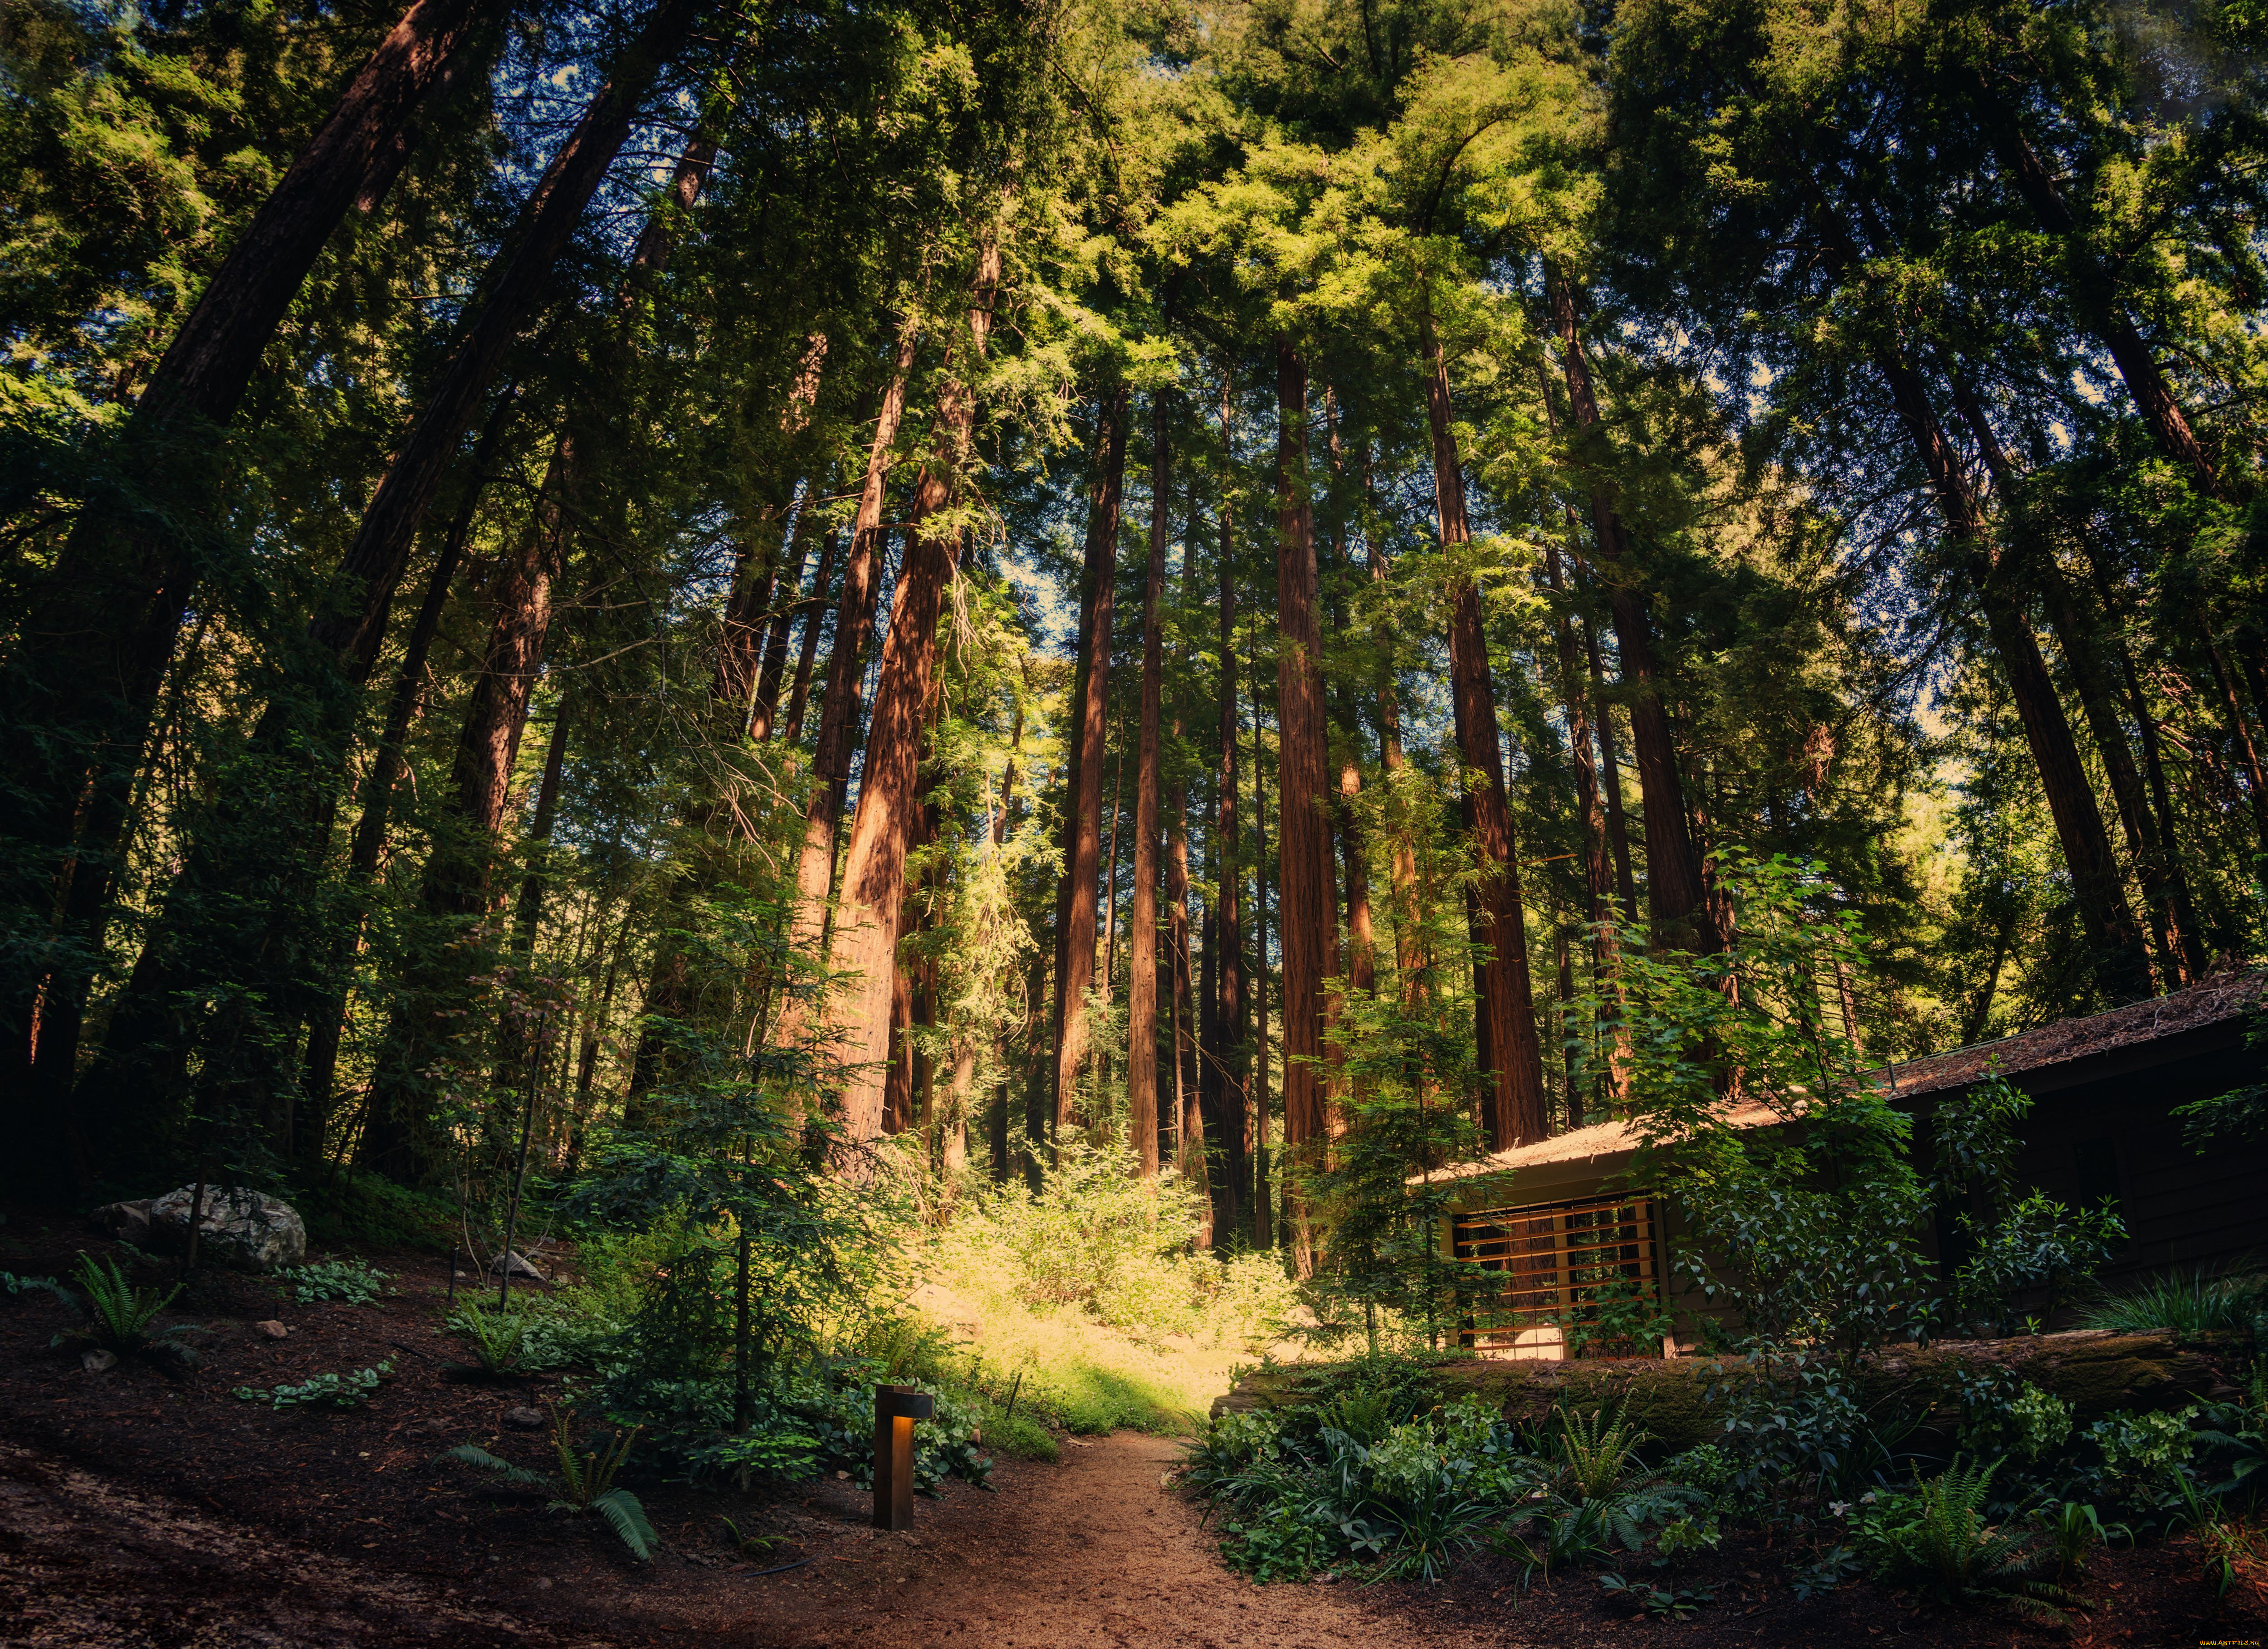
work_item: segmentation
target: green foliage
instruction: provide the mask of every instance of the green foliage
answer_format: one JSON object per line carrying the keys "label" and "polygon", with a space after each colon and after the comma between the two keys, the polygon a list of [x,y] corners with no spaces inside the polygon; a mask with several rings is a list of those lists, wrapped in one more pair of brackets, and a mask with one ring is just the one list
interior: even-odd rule
{"label": "green foliage", "polygon": [[500,1309],[482,1300],[460,1309],[448,1318],[445,1326],[472,1351],[478,1367],[485,1373],[496,1376],[520,1372],[526,1365],[526,1352],[534,1319],[527,1310]]}
{"label": "green foliage", "polygon": [[639,1562],[649,1560],[659,1547],[659,1539],[635,1494],[614,1483],[638,1435],[638,1427],[617,1432],[610,1441],[593,1449],[580,1449],[574,1435],[572,1410],[563,1408],[554,1410],[552,1439],[557,1471],[550,1476],[513,1464],[473,1445],[458,1446],[438,1457],[482,1469],[512,1486],[551,1491],[550,1509],[574,1514],[598,1514]]}
{"label": "green foliage", "polygon": [[2036,1190],[2011,1204],[1991,1226],[1976,1233],[1967,1215],[1961,1221],[1977,1238],[1975,1251],[1956,1271],[1954,1292],[1956,1320],[1978,1326],[1989,1333],[2010,1331],[2018,1299],[2036,1290],[2045,1295],[2041,1314],[2051,1314],[2069,1290],[2085,1282],[2124,1244],[2124,1223],[2109,1209],[2075,1212]]}
{"label": "green foliage", "polygon": [[[1866,970],[1853,913],[1825,908],[1816,869],[1781,858],[1761,861],[1733,854],[1722,872],[1738,914],[1738,942],[1715,956],[1649,951],[1644,932],[1624,929],[1626,1073],[1634,1127],[1642,1144],[1630,1177],[1675,1196],[1693,1236],[1674,1260],[1680,1272],[1710,1299],[1731,1307],[1752,1343],[1778,1346],[1803,1343],[1848,1355],[1919,1332],[1931,1314],[1930,1271],[1918,1244],[1928,1191],[1908,1161],[1909,1121],[1888,1103],[1839,1019],[1828,1015],[1816,981]],[[1767,1112],[1768,1126],[1732,1127],[1721,1096],[1736,1074],[1743,1101]]]}
{"label": "green foliage", "polygon": [[357,1306],[371,1304],[379,1297],[381,1286],[392,1274],[372,1268],[362,1257],[350,1255],[345,1258],[332,1257],[297,1267],[284,1268],[276,1273],[277,1280],[291,1290],[295,1299],[303,1304],[328,1301]]}
{"label": "green foliage", "polygon": [[2066,1501],[2048,1522],[2049,1540],[2056,1558],[2058,1580],[2065,1580],[2083,1574],[2089,1552],[2114,1539],[2132,1540],[2132,1533],[2122,1524],[2103,1525],[2096,1508],[2088,1503]]}
{"label": "green foliage", "polygon": [[297,1384],[278,1384],[265,1393],[253,1387],[239,1387],[232,1393],[238,1399],[249,1402],[266,1401],[274,1410],[301,1406],[344,1412],[359,1407],[393,1372],[390,1359],[370,1367],[342,1373],[324,1372]]}
{"label": "green foliage", "polygon": [[1599,1578],[1600,1588],[1610,1597],[1636,1603],[1648,1617],[1662,1620],[1688,1618],[1714,1601],[1713,1591],[1705,1588],[1671,1590],[1643,1581],[1631,1582],[1618,1573],[1609,1572]]}
{"label": "green foliage", "polygon": [[4,1295],[11,1303],[22,1303],[26,1297],[37,1292],[49,1294],[67,1307],[75,1311],[82,1309],[77,1298],[54,1277],[32,1277],[0,1270],[0,1295]]}
{"label": "green foliage", "polygon": [[2155,1273],[2118,1293],[2108,1293],[2080,1307],[2080,1321],[2086,1328],[2130,1333],[2164,1330],[2182,1336],[2228,1331],[2250,1332],[2268,1314],[2268,1277],[2251,1270],[2216,1270],[2198,1267]]}
{"label": "green foliage", "polygon": [[1557,1416],[1557,1432],[1553,1440],[1562,1478],[1580,1502],[1611,1498],[1622,1488],[1638,1447],[1649,1439],[1642,1430],[1631,1424],[1618,1410],[1602,1409],[1585,1417],[1562,1408]]}
{"label": "green foliage", "polygon": [[2015,1535],[1986,1524],[1982,1511],[1999,1462],[1963,1465],[1958,1457],[1945,1472],[1907,1491],[1885,1494],[1857,1520],[1856,1540],[1874,1574],[1888,1584],[1911,1589],[1948,1608],[1973,1608],[2004,1605],[2058,1623],[2074,1601],[2060,1586],[2041,1578],[2042,1554]]}
{"label": "green foliage", "polygon": [[[118,1355],[164,1356],[188,1368],[195,1368],[201,1359],[184,1336],[206,1332],[197,1325],[180,1324],[153,1329],[154,1318],[182,1292],[180,1285],[167,1292],[134,1286],[113,1258],[94,1258],[81,1251],[74,1274],[84,1299],[85,1320],[79,1328],[57,1335],[55,1343],[80,1339]],[[56,1288],[57,1296],[72,1304],[69,1294]]]}
{"label": "green foliage", "polygon": [[401,1185],[381,1175],[341,1167],[315,1177],[292,1191],[292,1205],[300,1212],[312,1239],[328,1245],[405,1248],[438,1255],[448,1252],[458,1237],[458,1211],[453,1199],[433,1190]]}

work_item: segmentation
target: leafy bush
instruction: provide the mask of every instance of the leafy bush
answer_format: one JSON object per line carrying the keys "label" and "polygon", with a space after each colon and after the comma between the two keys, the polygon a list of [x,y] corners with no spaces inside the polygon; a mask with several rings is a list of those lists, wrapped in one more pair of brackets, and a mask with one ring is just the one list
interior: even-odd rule
{"label": "leafy bush", "polygon": [[2035,1290],[2043,1293],[2043,1314],[2052,1313],[2071,1287],[2088,1280],[2125,1240],[2124,1224],[2110,1210],[2073,1211],[2036,1189],[1980,1229],[1969,1215],[1961,1216],[1962,1226],[1976,1238],[1977,1249],[1956,1270],[1954,1291],[1955,1320],[1991,1333],[2012,1329],[2018,1299]]}
{"label": "leafy bush", "polygon": [[1601,1576],[1599,1585],[1609,1596],[1621,1598],[1638,1604],[1648,1616],[1657,1619],[1683,1619],[1714,1601],[1713,1593],[1705,1588],[1672,1590],[1643,1581],[1631,1582],[1616,1572]]}
{"label": "leafy bush", "polygon": [[2201,1268],[2157,1274],[2130,1291],[2103,1296],[2083,1307],[2079,1320],[2084,1328],[2139,1333],[2161,1329],[2185,1336],[2227,1330],[2250,1331],[2268,1313],[2268,1277],[2256,1271],[2224,1271]]}
{"label": "leafy bush", "polygon": [[1858,1520],[1858,1544],[1875,1577],[1890,1585],[1914,1590],[1947,1607],[1969,1608],[2005,1605],[2059,1623],[2074,1600],[2059,1586],[2041,1578],[2042,1554],[2000,1528],[1988,1526],[1981,1513],[2000,1462],[1964,1466],[1958,1457],[1944,1473],[1904,1492],[1884,1494]]}
{"label": "leafy bush", "polygon": [[278,1271],[277,1281],[291,1289],[295,1299],[303,1304],[329,1301],[357,1306],[373,1303],[392,1274],[372,1268],[357,1255],[342,1259],[331,1258]]}
{"label": "leafy bush", "polygon": [[232,1393],[238,1399],[251,1402],[267,1401],[274,1410],[302,1406],[342,1411],[358,1408],[393,1372],[390,1359],[372,1366],[343,1374],[334,1373],[319,1373],[298,1384],[278,1384],[266,1393],[254,1387],[239,1387]]}

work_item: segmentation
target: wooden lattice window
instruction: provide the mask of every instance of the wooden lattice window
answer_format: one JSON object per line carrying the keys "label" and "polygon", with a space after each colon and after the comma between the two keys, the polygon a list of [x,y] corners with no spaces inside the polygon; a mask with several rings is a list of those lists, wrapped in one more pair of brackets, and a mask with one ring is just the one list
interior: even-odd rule
{"label": "wooden lattice window", "polygon": [[[1502,1277],[1501,1285],[1478,1296],[1460,1336],[1463,1344],[1476,1350],[1556,1356],[1567,1341],[1567,1330],[1596,1321],[1602,1299],[1660,1299],[1660,1248],[1653,1199],[1625,1197],[1580,1200],[1478,1211],[1454,1219],[1452,1248],[1456,1258]],[[1652,1348],[1631,1346],[1621,1350],[1643,1354]]]}

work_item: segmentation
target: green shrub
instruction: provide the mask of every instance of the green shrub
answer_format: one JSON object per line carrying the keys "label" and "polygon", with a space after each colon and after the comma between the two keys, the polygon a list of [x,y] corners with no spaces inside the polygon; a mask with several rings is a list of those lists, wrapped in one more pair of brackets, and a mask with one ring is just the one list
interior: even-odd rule
{"label": "green shrub", "polygon": [[637,1436],[638,1427],[617,1431],[610,1442],[595,1449],[579,1450],[572,1431],[573,1411],[563,1408],[555,1410],[552,1438],[558,1470],[550,1477],[509,1462],[470,1444],[447,1451],[439,1458],[473,1466],[516,1486],[549,1489],[555,1494],[549,1509],[576,1514],[598,1513],[639,1561],[650,1560],[660,1542],[637,1497],[614,1482]]}
{"label": "green shrub", "polygon": [[[173,1325],[161,1329],[151,1327],[155,1317],[181,1292],[180,1285],[162,1294],[156,1289],[134,1286],[112,1258],[98,1259],[79,1252],[75,1276],[84,1296],[85,1323],[55,1336],[54,1344],[82,1340],[117,1355],[166,1356],[192,1369],[199,1362],[197,1352],[181,1336],[206,1332],[196,1325]],[[70,1298],[58,1289],[60,1298]]]}
{"label": "green shrub", "polygon": [[2079,1321],[2084,1328],[2133,1333],[2163,1330],[2185,1336],[2232,1330],[2248,1333],[2268,1310],[2268,1277],[2257,1271],[2217,1270],[2201,1268],[2156,1274],[2132,1290],[2103,1295],[2083,1308]]}
{"label": "green shrub", "polygon": [[1988,1526],[1982,1513],[2000,1463],[1963,1465],[1958,1457],[1944,1473],[1906,1491],[1881,1495],[1858,1520],[1857,1544],[1876,1578],[1892,1586],[1915,1591],[1947,1607],[1970,1608],[2001,1605],[2058,1622],[2074,1601],[2064,1589],[2039,1577],[2043,1556],[2000,1528]]}
{"label": "green shrub", "polygon": [[278,1283],[289,1288],[298,1303],[334,1302],[357,1306],[371,1304],[379,1296],[381,1286],[392,1274],[371,1267],[361,1257],[350,1255],[345,1258],[329,1258],[298,1267],[286,1268],[276,1273]]}
{"label": "green shrub", "polygon": [[306,1407],[343,1411],[358,1408],[393,1372],[390,1359],[370,1367],[343,1374],[334,1373],[319,1373],[298,1384],[278,1384],[267,1392],[250,1387],[238,1387],[232,1393],[238,1399],[249,1402],[267,1401],[276,1410],[295,1407]]}
{"label": "green shrub", "polygon": [[402,1186],[379,1174],[342,1169],[296,1189],[291,1197],[312,1239],[334,1247],[353,1245],[442,1253],[456,1240],[458,1220],[454,1201],[439,1194]]}

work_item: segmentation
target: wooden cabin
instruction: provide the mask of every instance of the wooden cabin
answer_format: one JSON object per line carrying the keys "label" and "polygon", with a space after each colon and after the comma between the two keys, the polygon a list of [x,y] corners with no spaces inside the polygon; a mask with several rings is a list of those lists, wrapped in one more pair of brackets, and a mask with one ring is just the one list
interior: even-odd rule
{"label": "wooden cabin", "polygon": [[[1994,1069],[2036,1101],[2021,1130],[2017,1177],[2073,1206],[2110,1201],[2125,1222],[2129,1243],[2102,1275],[2112,1286],[2148,1272],[2268,1257],[2268,1141],[2224,1142],[2202,1156],[2184,1141],[2173,1108],[2261,1080],[2268,1052],[2246,1046],[2252,1011],[2268,993],[2268,972],[2220,976],[2181,992],[1886,1068],[1878,1075],[1897,1105],[1916,1117],[1917,1165],[1928,1167],[1928,1116]],[[1667,1302],[1676,1326],[1664,1353],[1696,1350],[1711,1308],[1699,1292],[1668,1276],[1665,1246],[1679,1237],[1675,1206],[1625,1182],[1636,1141],[1625,1123],[1608,1121],[1445,1171],[1476,1186],[1471,1197],[1454,1203],[1443,1238],[1452,1255],[1505,1278],[1462,1333],[1464,1343],[1489,1357],[1551,1359],[1566,1356],[1565,1318],[1602,1284],[1645,1291]],[[1934,1259],[1948,1268],[1959,1262],[1962,1234],[1949,1216],[1925,1238]],[[1750,1106],[1727,1118],[1736,1128],[1771,1125],[1773,1113]]]}

